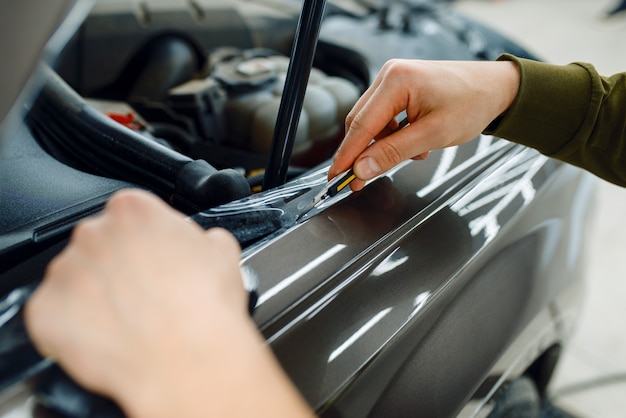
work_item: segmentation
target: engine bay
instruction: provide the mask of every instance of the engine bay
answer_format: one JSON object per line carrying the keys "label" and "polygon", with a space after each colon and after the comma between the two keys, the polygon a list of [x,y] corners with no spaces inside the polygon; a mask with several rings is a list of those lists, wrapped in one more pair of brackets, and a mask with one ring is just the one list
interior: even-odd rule
{"label": "engine bay", "polygon": [[[210,53],[204,71],[168,88],[162,84],[172,80],[156,82],[153,77],[144,76],[131,85],[127,101],[99,97],[83,99],[53,71],[48,71],[48,79],[37,101],[29,113],[30,126],[39,144],[51,155],[68,166],[92,174],[131,182],[155,191],[185,212],[192,213],[245,197],[260,190],[267,157],[271,148],[289,62],[289,58],[272,50],[221,48]],[[289,173],[291,179],[331,157],[343,135],[343,121],[362,91],[357,84],[345,78],[328,75],[319,69],[313,69],[307,87],[296,133]],[[173,61],[182,68],[190,63],[179,58],[180,50],[165,58],[169,51],[175,50],[181,39],[163,38],[148,47],[162,58],[158,61],[172,72],[193,74],[187,69],[172,70],[166,62]]]}

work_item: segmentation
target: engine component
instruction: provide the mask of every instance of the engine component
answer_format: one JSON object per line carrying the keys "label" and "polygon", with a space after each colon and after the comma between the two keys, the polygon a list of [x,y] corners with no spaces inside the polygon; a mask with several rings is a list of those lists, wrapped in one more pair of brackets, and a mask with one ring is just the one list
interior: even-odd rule
{"label": "engine component", "polygon": [[[280,98],[283,92],[289,59],[274,52],[254,50],[241,51],[236,56],[229,47],[228,51],[216,50],[213,54],[220,58],[211,60],[210,75],[221,83],[228,94],[228,100],[223,109],[224,126],[229,135],[228,141],[232,145],[258,153],[266,154],[270,150],[279,109]],[[328,145],[329,141],[338,139],[342,133],[345,118],[360,95],[360,91],[356,84],[344,78],[329,76],[320,70],[313,68],[311,73],[296,134],[293,152],[296,157],[305,155],[315,144]]]}
{"label": "engine component", "polygon": [[[223,47],[210,51],[202,77],[193,78],[169,89],[165,98],[157,99],[154,94],[134,95],[128,98],[133,108],[154,127],[158,128],[161,137],[169,142],[171,147],[191,156],[201,148],[200,155],[209,161],[216,163],[212,155],[218,147],[221,155],[229,148],[234,154],[241,151],[265,158],[270,152],[290,59],[274,50],[259,48],[243,50],[231,47]],[[342,135],[345,118],[360,95],[360,89],[354,81],[341,77],[328,75],[320,69],[312,68],[295,137],[293,153],[295,163],[302,166],[311,167],[332,155]]]}
{"label": "engine component", "polygon": [[217,170],[205,161],[192,159],[166,147],[112,120],[90,106],[49,68],[48,79],[36,104],[29,114],[31,126],[41,144],[50,154],[76,168],[118,179],[127,180],[150,189],[176,204],[178,208],[186,212],[193,212],[251,195],[250,187],[243,175],[233,170]]}
{"label": "engine component", "polygon": [[226,93],[214,78],[206,78],[204,79],[195,79],[185,83],[169,91],[169,98],[173,111],[178,114],[182,115],[191,119],[200,135],[205,138],[210,138],[219,143],[225,138],[226,132],[223,121],[223,110],[227,101]]}

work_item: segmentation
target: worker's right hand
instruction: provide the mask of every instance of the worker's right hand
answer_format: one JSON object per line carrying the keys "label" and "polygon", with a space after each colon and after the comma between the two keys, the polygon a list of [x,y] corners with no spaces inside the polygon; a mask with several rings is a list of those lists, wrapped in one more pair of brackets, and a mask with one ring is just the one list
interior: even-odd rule
{"label": "worker's right hand", "polygon": [[[352,167],[357,177],[351,184],[352,190],[360,190],[365,182],[385,172],[406,159],[422,159],[427,157],[429,151],[465,143],[477,136],[497,117],[506,111],[516,97],[519,85],[519,70],[516,64],[510,61],[488,62],[460,61],[430,61],[393,59],[386,63],[370,87],[357,102],[346,119],[346,135],[334,158],[329,174],[329,179]],[[395,117],[405,110],[410,125],[395,132],[397,124]]]}

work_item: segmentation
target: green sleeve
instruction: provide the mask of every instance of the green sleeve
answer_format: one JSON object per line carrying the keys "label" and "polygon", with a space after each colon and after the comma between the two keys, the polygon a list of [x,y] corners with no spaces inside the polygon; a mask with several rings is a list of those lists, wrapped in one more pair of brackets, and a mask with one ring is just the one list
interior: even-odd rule
{"label": "green sleeve", "polygon": [[615,184],[626,186],[626,72],[607,77],[600,76],[591,64],[575,63],[564,66],[553,65],[520,58],[505,54],[498,60],[512,60],[519,66],[521,75],[519,93],[509,110],[486,129],[485,133],[504,138],[536,149],[546,155],[581,167]]}

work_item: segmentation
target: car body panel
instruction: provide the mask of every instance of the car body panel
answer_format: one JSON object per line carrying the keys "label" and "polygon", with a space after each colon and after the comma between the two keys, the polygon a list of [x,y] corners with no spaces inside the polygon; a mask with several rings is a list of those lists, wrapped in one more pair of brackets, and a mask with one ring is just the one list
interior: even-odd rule
{"label": "car body panel", "polygon": [[[248,255],[243,262],[260,278],[260,302],[254,317],[285,368],[311,403],[330,416],[385,416],[409,416],[418,409],[426,416],[451,416],[478,388],[493,363],[544,307],[564,288],[581,286],[580,262],[569,260],[569,271],[551,272],[551,282],[545,283],[541,263],[576,252],[578,248],[555,247],[553,243],[565,241],[578,246],[581,238],[571,239],[559,218],[551,218],[549,211],[527,216],[538,196],[556,200],[590,193],[590,183],[560,191],[550,184],[556,177],[587,176],[579,171],[539,156],[533,151],[505,146],[509,159],[503,164],[493,163],[479,177],[457,179],[456,191],[446,195],[422,193],[436,181],[426,182],[420,192],[422,162],[413,162],[378,180],[272,242],[264,244],[260,252]],[[431,157],[432,166],[440,166],[455,149],[449,149]],[[571,328],[575,317],[549,321],[545,326]],[[370,405],[361,396],[355,404],[350,393],[369,393]],[[573,222],[584,222],[585,213],[579,213]],[[482,158],[494,155],[488,148]],[[562,315],[555,306],[554,317]],[[529,341],[518,342],[524,348]]]}

